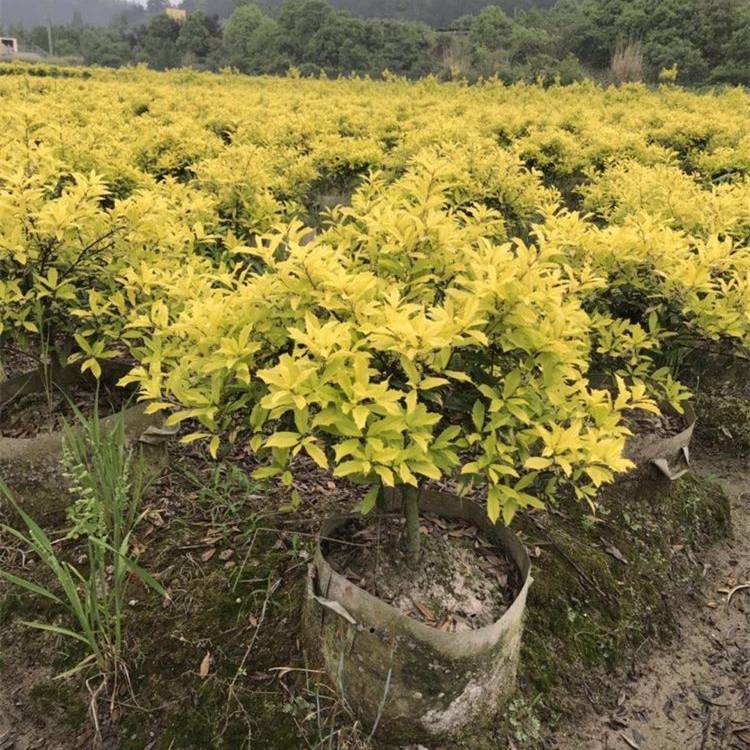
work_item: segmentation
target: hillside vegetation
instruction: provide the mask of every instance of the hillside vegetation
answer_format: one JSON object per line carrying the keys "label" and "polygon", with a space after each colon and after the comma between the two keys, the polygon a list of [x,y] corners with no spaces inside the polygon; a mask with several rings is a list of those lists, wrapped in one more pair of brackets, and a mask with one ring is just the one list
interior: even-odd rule
{"label": "hillside vegetation", "polygon": [[[215,70],[229,66],[249,74],[283,74],[294,68],[306,76],[369,75],[379,77],[385,71],[413,78],[433,74],[445,79],[497,77],[506,82],[571,82],[588,77],[617,83],[637,81],[676,81],[683,84],[746,84],[750,82],[750,0],[670,0],[658,3],[627,0],[561,0],[553,5],[426,2],[416,3],[334,3],[333,7],[325,0],[295,0],[254,4],[246,1],[186,2],[187,18],[183,23],[163,13],[167,3],[151,0],[147,10],[132,7],[108,27],[89,27],[80,15],[51,31],[54,54],[82,59],[87,64],[115,67],[142,62],[155,69],[186,67]],[[5,13],[5,30],[44,51],[49,47],[48,28],[15,28],[12,14]]]}

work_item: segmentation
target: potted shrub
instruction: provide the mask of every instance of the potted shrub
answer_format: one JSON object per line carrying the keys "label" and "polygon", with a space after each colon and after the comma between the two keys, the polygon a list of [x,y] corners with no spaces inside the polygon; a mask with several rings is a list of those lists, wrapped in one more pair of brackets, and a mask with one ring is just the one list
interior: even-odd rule
{"label": "potted shrub", "polygon": [[[615,377],[645,384],[648,396],[661,406],[662,415],[656,419],[629,414],[634,435],[627,454],[642,467],[654,462],[671,478],[683,474],[695,420],[690,391],[685,384],[704,386],[694,378],[703,364],[722,352],[728,362],[747,359],[750,334],[746,272],[747,250],[732,237],[736,212],[726,211],[727,226],[693,227],[694,235],[669,227],[662,214],[667,211],[691,213],[693,207],[680,194],[671,197],[644,168],[633,177],[632,170],[616,167],[604,173],[603,184],[614,183],[611,210],[603,197],[590,205],[617,222],[601,227],[572,211],[550,211],[537,232],[543,251],[562,258],[578,280],[582,306],[591,314],[591,373],[605,387],[611,387]],[[642,190],[654,192],[648,209],[642,208]],[[592,187],[587,194],[587,201],[598,195]],[[717,200],[713,192],[706,200]],[[658,213],[659,222],[650,213]],[[670,208],[672,197],[677,205]]]}
{"label": "potted shrub", "polygon": [[[179,278],[166,285],[158,314],[137,315],[139,365],[129,377],[158,408],[179,408],[168,421],[195,420],[200,426],[183,440],[209,439],[214,456],[223,442],[248,438],[248,447],[262,463],[254,475],[291,485],[304,457],[337,478],[364,488],[359,514],[372,512],[382,497],[381,510],[403,509],[405,546],[398,577],[407,578],[423,563],[420,505],[444,517],[459,518],[484,534],[486,543],[512,558],[518,584],[504,616],[468,634],[442,632],[380,602],[394,631],[351,615],[352,602],[331,600],[329,563],[324,546],[318,548],[307,623],[320,622],[320,606],[333,627],[365,629],[373,638],[367,663],[382,670],[368,679],[341,684],[331,638],[320,635],[331,678],[364,721],[381,736],[421,738],[452,735],[512,692],[524,598],[530,581],[526,552],[497,521],[509,524],[519,509],[545,507],[566,490],[593,504],[599,487],[632,465],[623,455],[627,431],[621,416],[630,407],[656,408],[642,384],[617,381],[616,391],[592,388],[587,379],[592,319],[580,304],[578,279],[563,273],[555,255],[520,242],[496,244],[486,238],[498,233],[498,214],[481,206],[456,212],[445,205],[451,172],[425,158],[392,187],[370,182],[357,194],[338,222],[309,242],[300,224],[261,238],[252,247],[236,246],[244,270],[230,276],[202,276],[191,299]],[[432,657],[454,687],[423,700]],[[455,481],[452,493],[435,494],[433,483]],[[457,495],[473,488],[486,507]],[[474,644],[431,650],[435,641]],[[398,666],[411,653],[421,669]],[[328,532],[341,528],[338,518],[323,525]],[[385,641],[393,659],[381,660]],[[342,599],[357,586],[342,586]],[[372,243],[374,222],[378,225],[377,244]]]}
{"label": "potted shrub", "polygon": [[[305,620],[308,639],[316,639],[331,678],[367,728],[386,740],[417,741],[460,734],[467,725],[497,708],[513,691],[525,597],[530,583],[528,557],[508,530],[493,526],[500,516],[508,524],[519,508],[542,507],[568,484],[581,499],[593,500],[597,487],[631,464],[622,457],[626,432],[619,419],[621,410],[635,402],[623,386],[619,399],[589,389],[576,364],[575,328],[555,355],[546,354],[553,337],[565,336],[551,318],[572,320],[580,311],[575,300],[566,302],[561,288],[556,295],[542,269],[526,276],[527,287],[507,311],[494,293],[478,294],[486,279],[475,279],[464,296],[454,295],[449,317],[441,307],[413,311],[407,303],[368,324],[319,319],[308,313],[304,327],[291,331],[295,349],[256,374],[268,389],[253,411],[252,449],[271,458],[256,477],[280,476],[290,483],[297,459],[304,454],[334,475],[369,487],[358,511],[372,512],[382,487],[389,488],[381,511],[401,510],[405,517],[400,576],[412,577],[421,565],[422,511],[471,523],[516,563],[519,585],[514,602],[496,621],[470,632],[443,632],[436,626],[422,623],[358,587],[330,563],[324,544],[317,548]],[[454,477],[485,488],[486,510],[456,494],[436,493],[428,483]],[[334,518],[324,524],[322,536],[328,539],[351,518]],[[502,260],[511,265],[518,262],[509,250]],[[520,322],[521,310],[528,316],[528,326]],[[413,332],[412,341],[405,340],[407,327]],[[535,341],[527,337],[546,329]]]}

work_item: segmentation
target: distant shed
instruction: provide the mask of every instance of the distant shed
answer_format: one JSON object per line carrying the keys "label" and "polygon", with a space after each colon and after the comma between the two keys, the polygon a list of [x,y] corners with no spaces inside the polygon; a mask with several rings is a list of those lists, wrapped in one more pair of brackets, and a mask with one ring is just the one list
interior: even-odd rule
{"label": "distant shed", "polygon": [[18,39],[11,37],[0,37],[0,55],[17,55],[19,52]]}
{"label": "distant shed", "polygon": [[171,8],[166,8],[164,12],[165,12],[167,16],[178,23],[182,24],[186,21],[187,17],[187,11],[183,9]]}

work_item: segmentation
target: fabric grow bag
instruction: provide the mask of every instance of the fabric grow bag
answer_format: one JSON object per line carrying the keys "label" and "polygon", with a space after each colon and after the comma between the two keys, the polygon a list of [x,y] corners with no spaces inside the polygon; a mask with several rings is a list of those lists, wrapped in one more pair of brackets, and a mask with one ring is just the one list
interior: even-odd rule
{"label": "fabric grow bag", "polygon": [[[320,542],[310,569],[304,615],[306,649],[321,654],[325,669],[343,699],[366,729],[382,741],[394,744],[428,742],[460,736],[469,726],[496,714],[515,692],[526,599],[532,581],[527,550],[507,527],[491,524],[482,506],[446,493],[424,491],[419,502],[421,511],[445,517],[465,520],[475,526],[512,558],[520,574],[521,588],[514,602],[498,621],[486,627],[464,632],[448,633],[404,615],[389,604],[363,590],[335,571],[326,560]],[[326,537],[355,516],[349,515],[330,519],[322,526],[321,537]],[[386,512],[394,512],[401,504],[392,496],[386,499]]]}
{"label": "fabric grow bag", "polygon": [[625,452],[626,457],[636,464],[635,472],[643,472],[655,468],[671,481],[678,479],[687,473],[690,467],[690,446],[696,424],[696,415],[692,406],[686,405],[684,414],[687,425],[683,430],[676,434],[668,437],[662,437],[652,434],[637,434],[628,440]]}

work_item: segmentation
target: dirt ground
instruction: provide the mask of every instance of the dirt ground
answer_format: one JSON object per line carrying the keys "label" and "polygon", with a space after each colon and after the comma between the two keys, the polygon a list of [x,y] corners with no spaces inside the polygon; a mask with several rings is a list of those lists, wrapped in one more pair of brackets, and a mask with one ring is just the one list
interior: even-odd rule
{"label": "dirt ground", "polygon": [[[33,725],[24,714],[23,704],[21,700],[16,700],[18,686],[3,686],[0,690],[0,750],[63,750],[54,740],[33,735]],[[40,673],[34,677],[38,680],[42,680],[52,675]]]}
{"label": "dirt ground", "polygon": [[734,537],[712,547],[705,557],[703,585],[682,606],[679,619],[680,635],[667,649],[656,653],[630,673],[619,697],[616,709],[608,714],[583,717],[577,729],[556,738],[561,750],[733,750],[747,750],[750,746],[750,477],[747,459],[715,459],[703,457],[696,464],[697,471],[717,477],[731,495]]}

